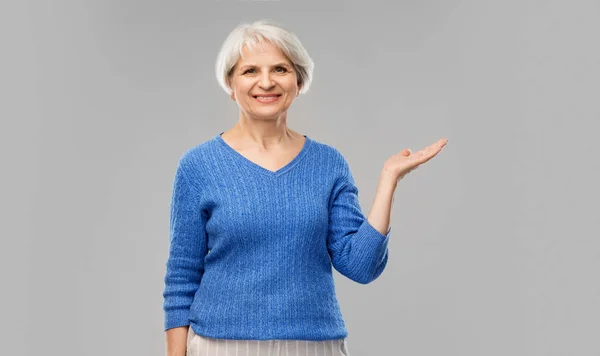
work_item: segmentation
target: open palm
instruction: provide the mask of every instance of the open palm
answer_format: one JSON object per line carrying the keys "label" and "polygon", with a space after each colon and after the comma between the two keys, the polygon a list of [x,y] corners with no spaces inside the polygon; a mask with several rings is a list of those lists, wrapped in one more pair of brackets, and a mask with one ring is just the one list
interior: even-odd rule
{"label": "open palm", "polygon": [[397,179],[402,179],[407,174],[432,158],[439,153],[449,140],[445,139],[441,139],[434,143],[414,153],[410,149],[406,149],[392,156],[385,162],[383,170]]}

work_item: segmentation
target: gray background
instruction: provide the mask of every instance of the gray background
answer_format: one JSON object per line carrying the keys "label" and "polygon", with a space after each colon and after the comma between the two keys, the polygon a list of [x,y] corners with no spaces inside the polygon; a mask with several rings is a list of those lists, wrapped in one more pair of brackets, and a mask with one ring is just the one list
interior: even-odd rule
{"label": "gray background", "polygon": [[383,161],[406,147],[414,151],[445,137],[450,141],[440,154],[399,182],[393,209],[389,264],[379,279],[368,285],[356,284],[334,271],[340,304],[349,330],[348,345],[353,356],[390,355],[500,356],[600,355],[600,318],[598,192],[598,141],[600,57],[598,42],[600,6],[597,1],[413,1],[396,2],[214,1],[4,1],[0,7],[1,64],[2,244],[0,259],[2,275],[0,355],[164,355],[162,296],[164,271],[168,250],[168,219],[172,184],[179,156],[186,150],[233,126],[238,119],[238,106],[218,87],[212,69],[221,41],[239,23],[270,17],[295,31],[315,61],[314,83],[308,93],[297,98],[289,112],[288,127],[338,148],[351,164],[365,215],[370,209]]}

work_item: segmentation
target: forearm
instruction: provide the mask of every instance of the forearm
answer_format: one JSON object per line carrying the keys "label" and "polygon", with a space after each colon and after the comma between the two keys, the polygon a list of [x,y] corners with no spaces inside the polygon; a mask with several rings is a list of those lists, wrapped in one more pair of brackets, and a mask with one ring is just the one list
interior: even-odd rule
{"label": "forearm", "polygon": [[166,332],[166,356],[186,356],[187,346],[187,340],[188,330],[189,326],[182,326],[169,329]]}
{"label": "forearm", "polygon": [[394,194],[398,180],[394,177],[382,170],[379,181],[376,193],[371,210],[370,211],[367,218],[370,224],[382,234],[386,235],[389,229],[391,211],[394,199]]}

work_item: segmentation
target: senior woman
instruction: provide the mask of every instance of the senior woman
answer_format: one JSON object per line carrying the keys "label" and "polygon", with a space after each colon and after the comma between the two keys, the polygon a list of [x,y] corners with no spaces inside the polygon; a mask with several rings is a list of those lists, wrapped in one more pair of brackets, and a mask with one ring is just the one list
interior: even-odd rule
{"label": "senior woman", "polygon": [[174,180],[171,208],[169,257],[166,266],[163,310],[168,356],[254,356],[305,355],[348,356],[347,331],[336,296],[331,266],[348,278],[360,284],[369,284],[382,273],[388,260],[389,223],[394,191],[399,179],[437,154],[446,143],[445,138],[414,154],[408,149],[392,156],[383,165],[375,200],[367,219],[358,202],[358,191],[348,164],[339,150],[287,128],[287,111],[299,93],[306,93],[312,80],[313,62],[296,36],[275,22],[263,20],[239,26],[230,33],[223,44],[216,63],[217,81],[239,107],[239,121],[230,129],[201,144],[187,150],[180,158]]}

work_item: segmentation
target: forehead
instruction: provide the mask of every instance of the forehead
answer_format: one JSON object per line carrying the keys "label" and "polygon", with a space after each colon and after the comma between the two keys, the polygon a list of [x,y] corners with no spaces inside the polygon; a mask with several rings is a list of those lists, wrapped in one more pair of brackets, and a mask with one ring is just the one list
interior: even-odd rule
{"label": "forehead", "polygon": [[238,62],[240,64],[260,62],[282,62],[291,63],[285,54],[276,46],[269,42],[259,43],[254,44],[254,46],[244,45],[241,52],[241,57]]}

